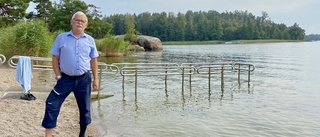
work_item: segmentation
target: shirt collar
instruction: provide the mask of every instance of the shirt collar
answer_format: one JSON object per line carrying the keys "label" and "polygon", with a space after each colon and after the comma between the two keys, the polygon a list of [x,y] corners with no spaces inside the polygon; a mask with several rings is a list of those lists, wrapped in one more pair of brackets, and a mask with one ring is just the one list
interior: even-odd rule
{"label": "shirt collar", "polygon": [[[73,33],[72,34],[72,30],[70,30],[67,35],[67,36],[71,36],[75,37]],[[87,35],[88,34],[84,33],[80,36],[83,37],[87,37]]]}

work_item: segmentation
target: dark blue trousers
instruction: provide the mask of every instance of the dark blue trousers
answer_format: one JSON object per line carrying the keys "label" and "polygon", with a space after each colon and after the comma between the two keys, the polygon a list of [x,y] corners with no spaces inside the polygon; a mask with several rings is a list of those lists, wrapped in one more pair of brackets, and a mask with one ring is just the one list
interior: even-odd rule
{"label": "dark blue trousers", "polygon": [[62,104],[65,100],[68,95],[73,91],[74,94],[76,99],[79,111],[80,117],[80,124],[81,126],[85,126],[91,123],[90,105],[91,91],[91,76],[89,72],[87,72],[87,73],[80,77],[75,78],[63,75],[61,79],[57,81],[57,82],[53,89],[48,96],[46,102],[45,114],[44,118],[42,122],[42,126],[45,128],[54,128],[56,127],[57,119]]}

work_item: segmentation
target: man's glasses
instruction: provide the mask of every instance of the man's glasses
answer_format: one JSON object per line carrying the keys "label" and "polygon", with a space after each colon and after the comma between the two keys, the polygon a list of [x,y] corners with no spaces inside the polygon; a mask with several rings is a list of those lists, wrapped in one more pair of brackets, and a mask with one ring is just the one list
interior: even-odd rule
{"label": "man's glasses", "polygon": [[86,20],[76,19],[78,18],[73,18],[73,20],[77,22],[86,23],[87,21]]}

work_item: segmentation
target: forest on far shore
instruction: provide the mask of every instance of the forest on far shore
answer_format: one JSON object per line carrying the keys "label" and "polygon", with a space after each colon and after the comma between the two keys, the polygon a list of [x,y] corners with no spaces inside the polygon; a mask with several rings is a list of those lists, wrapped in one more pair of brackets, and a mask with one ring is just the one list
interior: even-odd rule
{"label": "forest on far shore", "polygon": [[[73,13],[77,11],[82,11],[88,15],[89,26],[86,30],[86,33],[90,34],[96,39],[101,39],[108,35],[120,35],[125,34],[136,35],[145,35],[157,37],[162,41],[205,41],[218,40],[222,41],[241,40],[279,39],[282,40],[304,40],[305,36],[305,30],[295,23],[288,27],[286,24],[273,22],[270,18],[267,13],[263,11],[261,16],[256,16],[247,11],[228,11],[220,13],[214,10],[206,11],[188,11],[184,13],[163,12],[159,13],[152,13],[146,12],[138,14],[116,14],[108,16],[102,16],[100,9],[101,7],[92,4],[88,4],[80,0],[61,0],[59,3],[48,0],[16,0],[14,1],[4,1],[0,2],[0,23],[1,27],[13,26],[20,21],[25,21],[44,20],[50,32],[69,31],[71,29],[69,21]],[[25,13],[31,1],[36,4],[35,11]]]}
{"label": "forest on far shore", "polygon": [[305,35],[305,30],[299,27],[298,23],[294,23],[292,26],[288,26],[282,23],[276,23],[271,20],[266,12],[262,12],[262,16],[255,16],[251,13],[244,11],[224,12],[222,13],[213,10],[209,11],[188,11],[185,13],[172,13],[174,12],[150,13],[146,12],[136,15],[124,14],[116,14],[102,19],[112,24],[113,28],[111,32],[113,34],[119,35],[125,33],[125,21],[128,16],[133,16],[135,23],[135,29],[136,33],[158,37],[163,41],[199,41],[222,40],[226,41],[235,40],[249,40],[270,39],[293,40],[303,40]]}
{"label": "forest on far shore", "polygon": [[320,34],[309,34],[311,35],[306,35],[304,39],[304,40],[309,41],[320,41]]}

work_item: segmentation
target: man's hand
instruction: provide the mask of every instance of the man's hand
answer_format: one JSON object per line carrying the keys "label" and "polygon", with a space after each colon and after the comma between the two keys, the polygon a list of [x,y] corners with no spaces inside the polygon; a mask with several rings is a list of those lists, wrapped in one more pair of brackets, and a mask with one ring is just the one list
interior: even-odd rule
{"label": "man's hand", "polygon": [[92,85],[93,91],[97,91],[99,89],[99,85],[98,80],[93,80]]}

